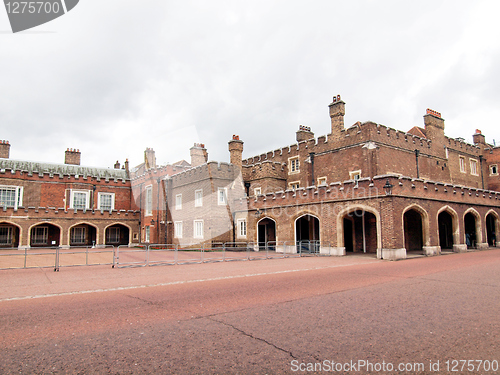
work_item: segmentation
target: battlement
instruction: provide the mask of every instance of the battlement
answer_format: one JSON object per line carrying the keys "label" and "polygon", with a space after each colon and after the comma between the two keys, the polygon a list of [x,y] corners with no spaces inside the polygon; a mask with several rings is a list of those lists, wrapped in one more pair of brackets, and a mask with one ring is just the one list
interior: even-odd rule
{"label": "battlement", "polygon": [[194,167],[188,169],[171,176],[171,180],[174,185],[194,183],[206,179],[222,179],[235,180],[240,174],[240,170],[230,163],[224,162],[209,161],[207,163]]}

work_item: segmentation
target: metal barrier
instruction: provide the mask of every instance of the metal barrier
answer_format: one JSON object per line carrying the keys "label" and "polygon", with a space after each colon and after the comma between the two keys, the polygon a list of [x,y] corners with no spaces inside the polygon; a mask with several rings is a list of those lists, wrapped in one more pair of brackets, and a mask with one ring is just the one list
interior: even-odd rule
{"label": "metal barrier", "polygon": [[147,265],[148,247],[147,245],[121,245],[116,248],[114,253],[113,262],[113,268],[116,266],[126,267],[137,266],[143,266]]}
{"label": "metal barrier", "polygon": [[35,247],[20,249],[13,248],[0,250],[0,269],[16,269],[39,268],[53,268],[56,272],[61,267],[97,265],[109,265],[113,264],[114,258],[114,246],[97,245],[93,247],[75,247],[71,248],[51,247]]}

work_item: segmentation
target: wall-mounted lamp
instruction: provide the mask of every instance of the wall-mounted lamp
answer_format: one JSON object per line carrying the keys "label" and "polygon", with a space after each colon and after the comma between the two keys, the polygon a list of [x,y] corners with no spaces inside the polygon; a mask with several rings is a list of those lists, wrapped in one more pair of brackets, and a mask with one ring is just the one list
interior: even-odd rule
{"label": "wall-mounted lamp", "polygon": [[387,179],[385,185],[383,187],[385,191],[386,196],[387,195],[391,195],[392,194],[392,190],[393,186],[392,183],[391,185],[389,179]]}

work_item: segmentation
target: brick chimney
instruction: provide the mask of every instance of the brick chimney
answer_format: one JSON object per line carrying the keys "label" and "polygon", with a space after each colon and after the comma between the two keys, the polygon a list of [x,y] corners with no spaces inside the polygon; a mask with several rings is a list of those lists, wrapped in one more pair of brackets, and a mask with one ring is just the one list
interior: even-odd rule
{"label": "brick chimney", "polygon": [[146,148],[145,152],[144,153],[144,160],[146,167],[146,169],[156,168],[156,162],[155,151],[152,149],[154,148]]}
{"label": "brick chimney", "polygon": [[311,130],[311,128],[306,126],[301,125],[300,124],[299,129],[296,133],[296,138],[297,142],[305,141],[306,140],[312,139],[314,138],[314,134]]}
{"label": "brick chimney", "polygon": [[329,105],[329,109],[331,120],[331,129],[332,129],[331,133],[335,138],[340,137],[341,131],[344,130],[345,102],[342,101],[340,95],[336,95],[338,96],[333,97],[333,102]]}
{"label": "brick chimney", "polygon": [[444,144],[444,129],[445,125],[444,124],[444,120],[439,112],[429,109],[426,110],[426,115],[424,115],[425,132],[426,138],[430,139],[433,143]]}
{"label": "brick chimney", "polygon": [[485,136],[483,135],[482,134],[481,130],[477,129],[474,135],[473,136],[473,143],[476,145],[480,144],[484,145],[486,144],[485,140]]}
{"label": "brick chimney", "polygon": [[75,149],[72,149],[68,148],[65,153],[65,164],[76,165],[80,165],[81,158],[81,154],[79,150]]}
{"label": "brick chimney", "polygon": [[242,166],[242,159],[243,145],[243,141],[240,140],[238,135],[233,135],[233,136],[232,140],[228,142],[230,155],[230,163],[239,167],[240,169]]}
{"label": "brick chimney", "polygon": [[193,147],[190,149],[191,161],[191,166],[194,167],[201,165],[206,163],[208,159],[208,154],[204,144],[199,143],[195,143]]}
{"label": "brick chimney", "polygon": [[120,161],[119,163],[118,159],[114,165],[114,169],[120,169]]}
{"label": "brick chimney", "polygon": [[9,141],[3,140],[1,140],[0,143],[0,158],[4,158],[8,159],[10,154],[10,146]]}

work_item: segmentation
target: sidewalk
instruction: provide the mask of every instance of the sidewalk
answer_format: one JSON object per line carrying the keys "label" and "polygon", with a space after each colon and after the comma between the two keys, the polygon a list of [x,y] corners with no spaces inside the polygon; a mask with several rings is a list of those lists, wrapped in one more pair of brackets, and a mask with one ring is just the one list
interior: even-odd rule
{"label": "sidewalk", "polygon": [[0,301],[15,299],[38,298],[66,294],[71,294],[95,292],[103,292],[109,290],[140,288],[151,286],[204,281],[228,278],[249,277],[255,275],[305,271],[324,268],[342,267],[361,264],[380,262],[381,261],[371,257],[346,256],[348,257],[310,257],[209,263],[168,266],[157,266],[113,269],[109,266],[85,266],[61,268],[58,273],[49,268],[39,268],[8,270],[0,270]]}

